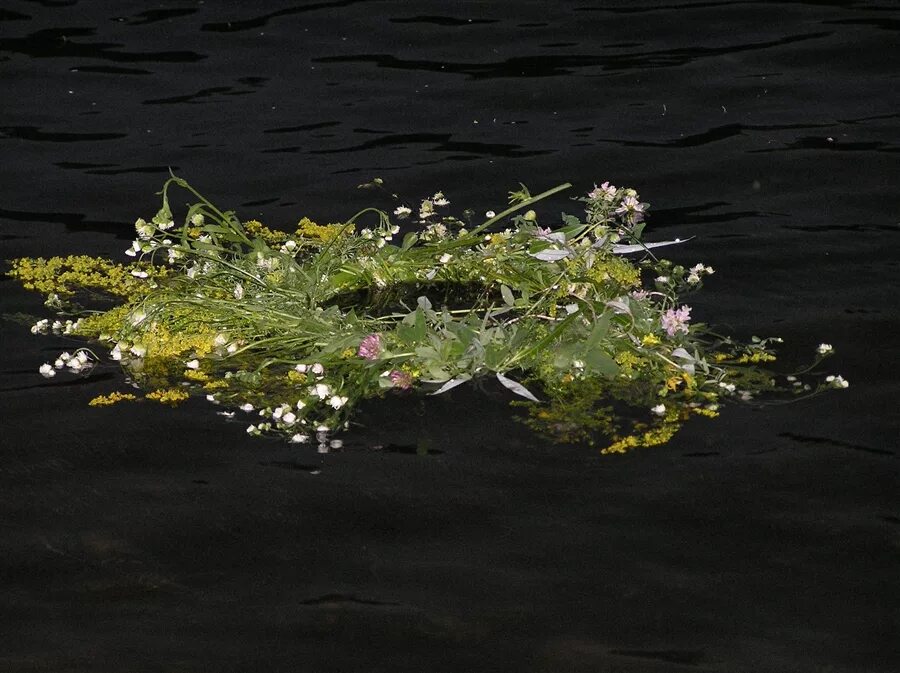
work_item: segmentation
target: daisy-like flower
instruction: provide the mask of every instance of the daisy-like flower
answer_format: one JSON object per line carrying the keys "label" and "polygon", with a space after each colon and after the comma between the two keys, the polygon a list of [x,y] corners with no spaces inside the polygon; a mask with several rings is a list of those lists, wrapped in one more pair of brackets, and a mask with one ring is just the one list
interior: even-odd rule
{"label": "daisy-like flower", "polygon": [[30,330],[32,334],[41,334],[46,333],[49,328],[50,323],[48,319],[41,319],[32,326]]}
{"label": "daisy-like flower", "polygon": [[344,406],[348,400],[348,397],[344,396],[339,396],[335,395],[330,398],[328,402],[330,406],[337,410]]}
{"label": "daisy-like flower", "polygon": [[651,411],[655,414],[661,416],[665,414],[666,408],[664,404],[659,404],[651,408]]}
{"label": "daisy-like flower", "polygon": [[439,259],[438,261],[442,264],[446,264],[452,259],[452,255],[448,253],[444,253]]}
{"label": "daisy-like flower", "polygon": [[132,270],[131,275],[137,278],[144,279],[146,279],[149,275],[146,271],[140,270]]}
{"label": "daisy-like flower", "polygon": [[833,348],[831,344],[822,343],[816,348],[818,354],[823,355],[833,352]]}
{"label": "daisy-like flower", "polygon": [[310,367],[310,371],[314,374],[318,376],[322,375],[324,372],[324,366],[320,363],[315,363]]}
{"label": "daisy-like flower", "polygon": [[485,214],[485,217],[489,219],[494,218],[496,215],[495,211],[491,210],[487,210]]}
{"label": "daisy-like flower", "polygon": [[293,425],[297,419],[296,415],[293,412],[289,411],[283,414],[281,418],[282,423],[289,425]]}
{"label": "daisy-like flower", "polygon": [[687,323],[690,321],[690,314],[691,308],[685,305],[677,309],[668,309],[661,317],[661,323],[662,327],[670,337],[674,336],[678,332],[688,333],[688,327]]}
{"label": "daisy-like flower", "polygon": [[51,378],[55,376],[56,372],[53,366],[48,363],[44,363],[38,370],[41,375],[46,378]]}
{"label": "daisy-like flower", "polygon": [[253,405],[249,403],[244,403],[238,408],[241,410],[245,412],[252,412],[254,409]]}
{"label": "daisy-like flower", "polygon": [[398,206],[394,211],[394,215],[401,219],[405,219],[412,213],[412,209],[406,206]]}
{"label": "daisy-like flower", "polygon": [[444,195],[442,191],[437,191],[433,196],[431,200],[434,206],[442,207],[447,206],[451,203]]}
{"label": "daisy-like flower", "polygon": [[146,355],[147,349],[144,345],[137,343],[133,344],[129,350],[135,357],[142,358]]}
{"label": "daisy-like flower", "polygon": [[359,345],[358,352],[359,357],[368,360],[373,360],[377,359],[381,352],[383,347],[381,336],[376,333],[372,333],[363,338]]}
{"label": "daisy-like flower", "polygon": [[306,407],[306,402],[302,400],[298,400],[295,406],[298,411],[301,410]]}
{"label": "daisy-like flower", "polygon": [[395,387],[406,390],[412,387],[412,376],[408,373],[401,370],[393,370],[387,375]]}
{"label": "daisy-like flower", "polygon": [[645,299],[650,296],[649,292],[643,289],[631,291],[630,296],[634,299],[639,301]]}
{"label": "daisy-like flower", "polygon": [[194,370],[199,370],[200,366],[200,363],[198,359],[193,359],[185,362],[185,366],[189,369]]}

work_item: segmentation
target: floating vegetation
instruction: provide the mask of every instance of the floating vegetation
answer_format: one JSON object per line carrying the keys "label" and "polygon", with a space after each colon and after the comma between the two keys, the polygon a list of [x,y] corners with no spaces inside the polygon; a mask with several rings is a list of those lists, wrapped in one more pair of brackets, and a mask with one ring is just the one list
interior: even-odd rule
{"label": "floating vegetation", "polygon": [[[63,370],[82,375],[108,359],[118,362],[146,400],[173,406],[196,393],[227,409],[221,414],[254,413],[248,434],[281,436],[294,443],[318,441],[322,451],[341,444],[332,434],[346,428],[359,401],[413,389],[439,395],[477,378],[493,377],[519,399],[524,423],[556,441],[600,443],[606,453],[663,444],[692,416],[716,417],[723,402],[794,398],[848,385],[842,377],[808,373],[832,348],[822,343],[810,368],[786,377],[764,369],[775,357],[772,338],[740,342],[697,323],[683,298],[715,271],[701,262],[689,268],[657,257],[650,250],[682,241],[642,242],[646,205],[635,191],[604,183],[580,198],[583,215],[564,215],[558,228],[544,227],[532,207],[570,184],[533,195],[524,187],[509,194],[509,207],[499,213],[488,212],[479,224],[445,214],[451,203],[441,191],[413,206],[400,204],[391,212],[369,207],[342,223],[318,224],[304,217],[292,231],[280,231],[218,209],[181,178],[172,176],[162,188],[162,207],[151,220],[138,219],[128,265],[86,256],[13,260],[10,275],[42,294],[59,317],[37,321],[31,331],[66,333],[95,342],[39,367],[46,378]],[[173,186],[187,191],[193,200],[178,224],[169,205]],[[111,392],[90,402],[97,407],[137,398],[133,393]],[[115,300],[98,310],[97,299]]]}

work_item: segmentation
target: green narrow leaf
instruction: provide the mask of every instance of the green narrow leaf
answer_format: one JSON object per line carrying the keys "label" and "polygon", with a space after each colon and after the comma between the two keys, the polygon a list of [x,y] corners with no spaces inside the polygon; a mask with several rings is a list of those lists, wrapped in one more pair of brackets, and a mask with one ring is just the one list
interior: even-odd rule
{"label": "green narrow leaf", "polygon": [[511,307],[515,305],[515,299],[513,294],[510,288],[506,284],[501,284],[501,295],[503,299],[506,304]]}

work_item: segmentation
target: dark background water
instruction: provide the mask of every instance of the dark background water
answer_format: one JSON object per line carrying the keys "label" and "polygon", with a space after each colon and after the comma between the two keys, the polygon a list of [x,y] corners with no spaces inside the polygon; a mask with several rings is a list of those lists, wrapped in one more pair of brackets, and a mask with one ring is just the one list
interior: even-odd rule
{"label": "dark background water", "polygon": [[[323,220],[346,218],[373,197],[355,187],[377,175],[412,200],[443,188],[455,205],[497,209],[518,180],[538,189],[573,180],[580,192],[603,180],[636,187],[653,206],[648,238],[696,237],[669,257],[712,265],[719,271],[693,303],[696,318],[739,334],[782,335],[784,368],[806,361],[821,340],[838,350],[827,367],[851,380],[849,390],[766,411],[728,408],[717,421],[693,421],[668,446],[605,458],[589,447],[542,445],[508,418],[505,395],[458,390],[425,408],[399,402],[376,414],[324,465],[279,443],[247,439],[239,423],[226,423],[198,401],[171,412],[140,405],[88,410],[87,400],[121,385],[114,374],[41,380],[36,367],[73,344],[57,336],[33,337],[24,325],[2,322],[0,498],[0,669],[7,671],[801,671],[866,672],[899,670],[897,569],[900,554],[898,330],[898,5],[894,2],[462,2],[158,3],[7,0],[0,9],[0,236],[3,257],[86,253],[123,259],[135,218],[156,212],[156,192],[170,166],[219,203],[278,226],[307,215]],[[39,299],[2,280],[2,312],[45,315]],[[433,453],[411,456],[404,447],[425,441]],[[396,451],[369,451],[374,442],[394,443]]]}

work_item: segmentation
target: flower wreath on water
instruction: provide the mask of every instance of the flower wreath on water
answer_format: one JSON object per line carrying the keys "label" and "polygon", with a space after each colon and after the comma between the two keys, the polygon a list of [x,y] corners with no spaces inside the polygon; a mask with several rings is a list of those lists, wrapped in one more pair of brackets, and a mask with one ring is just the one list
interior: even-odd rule
{"label": "flower wreath on water", "polygon": [[[347,427],[352,409],[362,400],[412,388],[438,395],[478,377],[493,377],[522,400],[526,424],[560,441],[602,441],[606,453],[665,443],[691,415],[715,416],[725,400],[750,401],[772,393],[804,395],[848,385],[840,375],[799,381],[796,375],[776,377],[761,366],[774,359],[771,338],[742,343],[696,323],[682,297],[715,271],[701,262],[688,268],[656,257],[650,250],[682,241],[642,242],[646,205],[635,191],[603,183],[580,198],[584,215],[564,215],[558,228],[542,227],[532,205],[571,186],[563,185],[532,196],[524,186],[509,194],[509,207],[476,223],[445,214],[450,203],[441,191],[413,206],[401,204],[391,212],[369,207],[342,223],[321,225],[303,217],[293,231],[278,231],[216,207],[180,178],[172,176],[162,188],[162,207],[151,220],[137,219],[130,265],[87,256],[13,259],[11,272],[26,288],[42,291],[59,318],[38,320],[31,331],[73,334],[105,345],[146,399],[174,405],[196,392],[224,408],[223,415],[255,414],[246,431],[253,435],[279,435],[298,443],[316,439],[325,450],[333,433]],[[86,345],[39,367],[48,379],[63,370],[84,375],[105,358]],[[172,186],[186,190],[194,199],[179,224],[169,206]],[[97,406],[139,398],[133,393],[113,392],[91,400]],[[82,302],[97,295],[119,300],[112,308],[88,310]],[[833,350],[821,343],[813,366]],[[382,187],[378,179],[364,187]]]}

